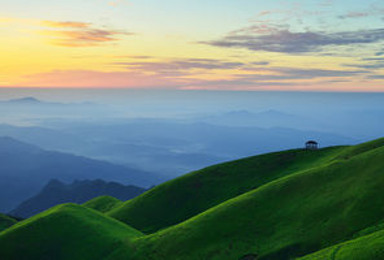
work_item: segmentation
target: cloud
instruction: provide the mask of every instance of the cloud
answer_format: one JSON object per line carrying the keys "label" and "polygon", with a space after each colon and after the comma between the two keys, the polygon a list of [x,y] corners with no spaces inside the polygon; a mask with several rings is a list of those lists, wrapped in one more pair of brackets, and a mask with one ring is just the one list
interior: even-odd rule
{"label": "cloud", "polygon": [[343,64],[343,66],[347,67],[351,67],[365,69],[374,70],[378,69],[382,69],[384,68],[384,64],[382,61],[381,63],[369,64]]}
{"label": "cloud", "polygon": [[266,11],[262,11],[257,14],[257,17],[260,17],[268,15],[272,13],[273,13],[273,12],[269,10],[264,10]]}
{"label": "cloud", "polygon": [[350,64],[341,64],[345,67],[351,67],[364,69],[371,70],[384,69],[384,57],[373,57],[368,58],[361,58],[360,61],[365,62],[370,62],[368,63]]}
{"label": "cloud", "polygon": [[366,77],[367,79],[380,80],[384,79],[384,75],[380,74],[378,75],[370,75]]}
{"label": "cloud", "polygon": [[254,62],[250,63],[253,65],[260,66],[265,66],[270,64],[270,62],[268,61],[260,61],[258,62]]}
{"label": "cloud", "polygon": [[[200,42],[200,43],[218,47],[229,48],[243,48],[254,51],[262,51],[295,54],[303,54],[323,51],[326,47],[337,46],[345,46],[359,44],[367,44],[380,42],[384,40],[384,29],[372,29],[352,31],[343,31],[335,33],[319,32],[313,32],[309,31],[303,32],[292,32],[288,29],[265,26],[266,30],[264,31],[257,30],[253,27],[250,27],[233,32],[222,38],[217,40]],[[261,28],[259,24],[257,28]]]}
{"label": "cloud", "polygon": [[368,9],[363,11],[359,11],[349,12],[346,14],[338,16],[339,19],[352,19],[368,17],[373,16],[380,16],[384,14],[384,9],[378,6],[372,6]]}
{"label": "cloud", "polygon": [[330,85],[340,83],[349,83],[357,79],[353,76],[362,75],[369,73],[368,71],[360,70],[347,71],[343,70],[310,69],[293,68],[283,67],[275,67],[273,68],[265,68],[255,72],[255,74],[241,74],[233,75],[233,79],[213,80],[198,80],[192,81],[185,87],[181,87],[184,89],[207,89],[230,90],[237,90],[274,89],[283,89],[290,90],[295,89],[306,90],[313,88],[314,85],[322,86],[323,85]]}
{"label": "cloud", "polygon": [[[294,89],[300,86],[304,91],[306,87],[311,88],[312,85],[319,84],[347,83],[356,80],[355,75],[361,75],[375,79],[380,79],[381,76],[368,74],[368,71],[358,70],[352,70],[346,71],[342,70],[308,69],[283,67],[259,68],[252,73],[248,71],[242,71],[238,74],[226,74],[221,76],[217,75],[214,79],[204,79],[198,76],[194,77],[195,73],[186,77],[182,76],[183,72],[173,71],[166,71],[154,73],[150,73],[143,71],[112,71],[108,72],[84,70],[56,71],[32,75],[24,77],[22,81],[17,84],[21,86],[48,87],[111,87],[134,88],[157,88],[180,89],[217,89],[226,90],[265,89],[279,87],[289,87]],[[248,72],[248,74],[241,74],[241,72]]]}
{"label": "cloud", "polygon": [[52,45],[68,47],[86,47],[99,46],[102,44],[116,41],[120,40],[120,36],[134,35],[131,33],[122,31],[94,28],[90,23],[67,21],[63,22],[49,21],[44,21],[41,23],[45,26],[54,29],[45,30],[41,32],[44,35],[50,36]]}
{"label": "cloud", "polygon": [[183,85],[183,82],[176,79],[165,78],[158,75],[149,75],[138,72],[117,72],[119,71],[106,72],[90,70],[56,70],[49,72],[25,76],[17,83],[19,86],[40,87],[70,87],[75,88],[79,87],[100,88],[112,87],[119,88],[175,88]]}
{"label": "cloud", "polygon": [[348,69],[333,70],[316,68],[311,69],[290,67],[272,67],[268,61],[242,62],[231,62],[223,60],[211,59],[175,59],[177,60],[156,61],[124,62],[118,62],[113,64],[124,67],[130,71],[142,72],[149,73],[163,77],[171,78],[186,79],[185,76],[189,79],[194,79],[198,80],[202,74],[216,74],[220,78],[221,73],[215,70],[229,70],[223,75],[227,78],[232,78],[239,82],[244,82],[244,84],[249,84],[263,81],[274,82],[283,82],[295,80],[311,80],[321,78],[325,78],[340,79],[344,78],[349,80],[354,77],[370,73],[370,71],[363,69],[348,70]]}
{"label": "cloud", "polygon": [[45,26],[55,28],[87,28],[91,25],[90,23],[78,22],[67,21],[63,22],[53,21],[42,21],[42,25]]}
{"label": "cloud", "polygon": [[156,58],[152,56],[142,55],[122,55],[120,56],[116,56],[116,58],[127,58],[141,60],[146,60]]}
{"label": "cloud", "polygon": [[366,17],[372,15],[372,13],[368,12],[349,12],[348,14],[339,16],[340,19],[355,18],[359,18]]}
{"label": "cloud", "polygon": [[233,62],[223,61],[212,59],[180,59],[167,61],[149,62],[124,62],[114,63],[117,65],[122,65],[131,70],[135,70],[150,71],[160,73],[180,72],[192,70],[228,70],[240,68],[246,64],[239,62]]}
{"label": "cloud", "polygon": [[[237,75],[238,78],[258,81],[263,80],[273,81],[280,80],[304,80],[320,78],[347,78],[359,75],[369,73],[365,70],[338,70],[316,69],[304,69],[300,68],[280,67],[274,67],[270,68],[266,68],[261,71],[256,69],[256,74],[241,74]],[[273,74],[262,74],[258,72],[267,72]]]}

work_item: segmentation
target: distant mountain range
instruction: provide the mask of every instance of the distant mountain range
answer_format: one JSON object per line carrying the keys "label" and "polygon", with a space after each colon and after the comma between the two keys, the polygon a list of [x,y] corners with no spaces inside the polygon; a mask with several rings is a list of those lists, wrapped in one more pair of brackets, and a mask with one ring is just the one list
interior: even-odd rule
{"label": "distant mountain range", "polygon": [[106,182],[102,180],[93,180],[75,181],[70,184],[66,184],[58,180],[51,180],[38,194],[23,202],[15,209],[10,212],[10,215],[22,218],[27,218],[43,211],[56,205],[71,202],[81,204],[96,197],[108,195],[123,201],[131,199],[146,191],[146,189],[131,185],[124,185],[114,182]]}
{"label": "distant mountain range", "polygon": [[[166,119],[155,120],[151,119],[143,119],[137,120],[122,119],[112,122],[105,122],[101,120],[96,122],[69,120],[59,120],[54,124],[43,127],[22,127],[0,124],[0,135],[9,136],[25,142],[37,145],[44,149],[61,151],[80,155],[157,173],[172,177],[214,164],[251,155],[298,147],[302,147],[307,140],[312,139],[318,140],[322,146],[326,146],[338,144],[352,144],[358,142],[352,138],[332,133],[279,127],[265,128],[246,126],[217,125],[206,122],[195,123]],[[302,120],[301,124],[310,124],[310,122]]]}
{"label": "distant mountain range", "polygon": [[9,137],[0,137],[0,212],[6,212],[13,209],[23,201],[37,193],[50,180],[55,178],[65,182],[71,182],[75,180],[96,179],[100,179],[145,187],[149,187],[163,181],[163,178],[151,173],[123,166],[115,165],[111,163],[87,158],[66,153],[47,151],[36,146],[21,142]]}
{"label": "distant mountain range", "polygon": [[41,100],[34,97],[20,97],[22,98],[18,98],[6,100],[0,100],[0,105],[25,105],[34,106],[32,105],[39,106],[68,106],[66,107],[74,106],[87,105],[92,106],[96,106],[99,104],[88,102],[74,103],[70,103],[50,102]]}

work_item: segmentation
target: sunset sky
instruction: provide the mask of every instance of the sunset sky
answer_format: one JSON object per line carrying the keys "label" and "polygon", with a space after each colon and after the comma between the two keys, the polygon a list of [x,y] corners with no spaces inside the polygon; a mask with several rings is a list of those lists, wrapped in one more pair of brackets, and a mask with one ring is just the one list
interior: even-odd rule
{"label": "sunset sky", "polygon": [[384,0],[309,0],[303,1],[215,0],[182,1],[178,0],[68,0],[64,1],[32,0],[2,0],[0,12],[0,87],[112,87],[174,89],[253,90],[354,91],[384,91]]}

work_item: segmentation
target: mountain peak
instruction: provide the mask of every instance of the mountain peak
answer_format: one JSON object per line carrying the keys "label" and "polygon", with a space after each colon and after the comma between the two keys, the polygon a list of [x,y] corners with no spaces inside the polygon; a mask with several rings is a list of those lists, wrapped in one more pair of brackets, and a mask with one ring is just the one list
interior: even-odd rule
{"label": "mountain peak", "polygon": [[23,97],[25,98],[21,98],[13,99],[9,100],[9,102],[13,103],[17,103],[34,104],[41,103],[41,101],[33,97]]}

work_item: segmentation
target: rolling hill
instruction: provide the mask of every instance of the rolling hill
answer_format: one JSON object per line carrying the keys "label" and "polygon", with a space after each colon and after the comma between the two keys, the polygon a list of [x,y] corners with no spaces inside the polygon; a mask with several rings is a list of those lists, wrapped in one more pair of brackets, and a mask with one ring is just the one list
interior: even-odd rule
{"label": "rolling hill", "polygon": [[[0,258],[11,259],[131,259],[135,260],[168,259],[291,259],[299,257],[306,259],[348,259],[381,259],[384,255],[383,251],[384,209],[382,188],[384,184],[384,138],[371,142],[349,147],[334,147],[315,151],[295,150],[258,156],[214,166],[195,172],[158,186],[132,200],[122,203],[110,198],[98,198],[85,204],[103,212],[110,203],[112,210],[104,214],[82,206],[68,205],[58,206],[19,223],[0,233]],[[44,245],[41,250],[37,245]]]}
{"label": "rolling hill", "polygon": [[107,212],[118,206],[123,202],[111,196],[100,196],[88,201],[82,205],[85,207],[93,209],[103,213]]}
{"label": "rolling hill", "polygon": [[20,260],[43,259],[74,259],[85,260],[102,259],[106,257],[118,247],[123,244],[127,245],[127,241],[132,238],[138,237],[141,233],[115,220],[102,215],[96,211],[74,204],[64,204],[51,209],[19,223],[1,233],[0,238],[0,259],[16,259]]}
{"label": "rolling hill", "polygon": [[20,204],[18,207],[10,212],[11,215],[23,218],[27,218],[32,216],[56,205],[66,203],[75,203],[80,204],[102,195],[109,195],[125,201],[133,198],[141,194],[146,191],[146,189],[131,185],[124,185],[114,182],[106,182],[102,180],[91,180],[75,181],[70,184],[66,184],[58,180],[51,180],[38,194]]}
{"label": "rolling hill", "polygon": [[[350,239],[357,233],[383,220],[384,208],[380,203],[384,198],[381,189],[384,183],[383,161],[384,157],[384,146],[357,155],[345,161],[336,160],[315,168],[292,174],[274,181],[242,195],[227,201],[200,214],[178,225],[173,226],[143,238],[140,244],[142,254],[150,254],[153,258],[147,259],[162,259],[167,255],[176,255],[183,259],[198,259],[206,257],[210,259],[237,259],[247,254],[257,254],[262,259],[287,259],[303,255],[321,248]],[[143,256],[139,252],[137,257]]]}
{"label": "rolling hill", "polygon": [[257,156],[217,165],[198,171],[189,174],[165,183],[158,186],[138,197],[125,203],[108,213],[108,215],[126,223],[145,233],[151,233],[164,228],[181,222],[227,200],[257,188],[264,184],[274,180],[299,171],[317,166],[334,158],[344,147],[334,147],[320,150],[315,153],[300,149]]}

